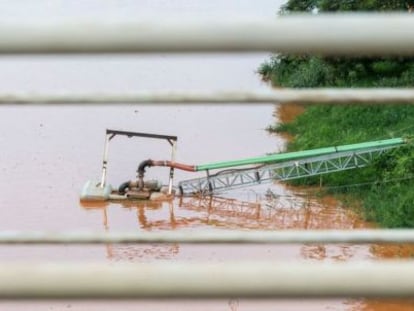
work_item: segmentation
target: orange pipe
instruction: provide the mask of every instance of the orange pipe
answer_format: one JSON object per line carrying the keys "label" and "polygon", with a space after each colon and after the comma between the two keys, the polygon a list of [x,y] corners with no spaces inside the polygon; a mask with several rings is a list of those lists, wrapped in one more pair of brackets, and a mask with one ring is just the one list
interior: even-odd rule
{"label": "orange pipe", "polygon": [[186,164],[169,161],[153,161],[152,159],[152,166],[161,166],[174,168],[186,171],[195,172],[196,170],[196,166],[192,165],[188,165]]}

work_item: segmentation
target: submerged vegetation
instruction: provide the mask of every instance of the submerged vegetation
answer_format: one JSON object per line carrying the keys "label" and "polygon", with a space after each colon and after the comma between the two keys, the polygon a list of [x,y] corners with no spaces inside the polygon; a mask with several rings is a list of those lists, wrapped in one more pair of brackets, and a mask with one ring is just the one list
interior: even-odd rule
{"label": "submerged vegetation", "polygon": [[[398,137],[406,137],[414,134],[414,105],[359,105],[339,106],[315,105],[308,108],[293,121],[276,125],[268,129],[272,131],[286,132],[292,135],[293,139],[288,146],[289,151],[314,148]],[[414,227],[414,148],[412,144],[385,153],[370,166],[363,169],[347,171],[323,176],[323,183],[328,191],[338,194],[345,193],[360,200],[363,214],[366,219],[374,221],[385,227]],[[414,58],[397,57],[393,58],[358,58],[276,55],[260,66],[259,71],[263,79],[270,81],[274,86],[289,87],[412,87],[414,83]],[[364,0],[362,1],[290,0],[283,6],[281,14],[289,14],[293,12],[370,11],[406,11],[414,2],[397,0],[387,1]],[[320,183],[319,177],[294,181],[294,183],[311,185]]]}

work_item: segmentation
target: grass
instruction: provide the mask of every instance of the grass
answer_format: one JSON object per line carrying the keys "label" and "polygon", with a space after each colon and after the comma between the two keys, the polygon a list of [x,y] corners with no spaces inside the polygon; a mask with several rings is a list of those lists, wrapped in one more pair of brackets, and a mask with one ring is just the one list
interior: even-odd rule
{"label": "grass", "polygon": [[[288,144],[288,151],[304,150],[308,149],[398,137],[414,135],[414,106],[410,105],[363,106],[353,105],[344,107],[340,106],[314,105],[308,108],[293,121],[275,125],[269,128],[270,131],[287,133],[293,137],[292,141]],[[414,146],[410,144],[406,146],[396,149],[385,154],[366,168],[324,175],[323,183],[329,193],[336,195],[341,195],[345,194],[351,198],[361,202],[361,214],[369,221],[376,221],[380,226],[392,228],[414,228]],[[319,185],[319,177],[314,177],[289,182],[298,185]]]}

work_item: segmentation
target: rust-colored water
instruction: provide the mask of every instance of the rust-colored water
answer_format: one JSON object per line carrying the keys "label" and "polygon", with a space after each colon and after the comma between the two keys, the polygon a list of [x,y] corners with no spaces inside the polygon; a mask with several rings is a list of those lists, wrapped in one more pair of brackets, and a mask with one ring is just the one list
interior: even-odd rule
{"label": "rust-colored water", "polygon": [[[159,203],[93,204],[79,204],[79,191],[87,179],[99,179],[105,128],[179,135],[177,160],[192,164],[247,157],[284,150],[284,138],[266,134],[264,128],[280,118],[286,120],[298,112],[297,107],[283,108],[274,119],[274,105],[193,106],[176,106],[64,107],[0,107],[0,186],[1,190],[0,205],[1,230],[44,230],[49,231],[92,230],[96,231],[143,230],[208,230],[217,228],[238,229],[344,229],[363,228],[367,226],[353,213],[331,198],[318,199],[301,190],[289,189],[277,184],[263,185],[230,192],[212,199],[188,198]],[[0,91],[54,92],[132,92],[138,90],[165,90],[240,89],[265,88],[254,72],[267,55],[148,55],[113,57],[9,57],[0,59],[2,71]],[[175,245],[20,246],[0,248],[1,261],[34,260],[70,261],[74,260],[129,261],[179,260],[183,261],[215,261],[252,259],[279,260],[371,260],[389,252],[393,248],[364,245],[303,245],[197,246],[173,244]],[[237,299],[228,301],[120,302],[0,302],[1,310],[149,310],[383,310],[387,308],[406,310],[412,306],[405,303],[393,303],[339,300],[285,301],[250,301]],[[117,18],[157,12],[160,17],[177,13],[192,16],[199,14],[205,16],[230,15],[238,11],[271,19],[282,1],[264,0],[260,2],[240,1],[187,1],[125,1]],[[163,159],[169,157],[169,144],[156,141],[115,138],[110,147],[108,180],[115,186],[134,177],[136,167],[141,160],[149,158]],[[90,0],[81,4],[65,7],[53,6],[41,11],[37,5],[30,12],[54,12],[67,18],[77,14],[88,17],[117,11],[97,1]],[[148,169],[148,176],[167,181],[168,171],[161,169]],[[190,173],[176,172],[176,180],[193,177]],[[7,11],[10,16],[24,14],[17,8],[15,13]],[[93,7],[93,13],[81,6]]]}
{"label": "rust-colored water", "polygon": [[303,105],[295,103],[290,103],[286,105],[282,105],[278,106],[275,113],[279,120],[284,123],[288,123],[292,121],[306,109]]}

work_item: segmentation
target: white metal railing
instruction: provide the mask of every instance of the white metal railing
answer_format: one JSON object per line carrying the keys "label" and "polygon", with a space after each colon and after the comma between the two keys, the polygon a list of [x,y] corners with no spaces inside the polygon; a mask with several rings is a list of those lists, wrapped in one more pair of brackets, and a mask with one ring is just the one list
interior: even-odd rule
{"label": "white metal railing", "polygon": [[274,103],[281,104],[295,102],[306,103],[310,104],[315,103],[333,103],[344,104],[367,103],[374,103],[378,104],[383,103],[389,104],[400,103],[414,103],[414,89],[403,88],[397,89],[388,88],[370,89],[323,89],[283,89],[272,91],[241,91],[237,90],[231,91],[190,92],[188,91],[140,92],[128,94],[123,93],[119,94],[102,93],[68,94],[0,94],[0,104],[15,105],[38,104],[97,104],[101,105],[128,104],[161,103],[177,104],[184,103]]}
{"label": "white metal railing", "polygon": [[241,19],[230,17],[225,20],[159,21],[152,20],[126,23],[104,22],[42,23],[26,24],[19,22],[0,23],[0,53],[120,53],[153,52],[255,52],[311,53],[335,55],[387,55],[394,54],[411,56],[414,52],[414,43],[411,39],[414,20],[410,14],[357,14],[349,15],[334,14],[330,15],[315,15],[285,16],[266,21],[262,20]]}
{"label": "white metal railing", "polygon": [[414,270],[412,261],[328,263],[314,262],[295,263],[289,262],[250,261],[250,262],[204,263],[168,263],[164,262],[132,264],[85,263],[81,264],[71,263],[17,263],[0,265],[0,299],[22,299],[93,298],[108,299],[145,298],[219,298],[242,297],[249,298],[324,297],[351,297],[412,298],[414,293]]}
{"label": "white metal railing", "polygon": [[296,230],[262,231],[219,230],[209,231],[169,231],[147,232],[109,232],[105,233],[87,232],[44,232],[34,231],[30,232],[12,231],[4,231],[0,232],[0,244],[75,244],[108,243],[138,243],[142,244],[153,243],[216,244],[244,244],[248,243],[265,244],[320,243],[349,243],[356,244],[379,243],[414,243],[414,230],[405,229],[389,230],[370,229],[372,230]]}

